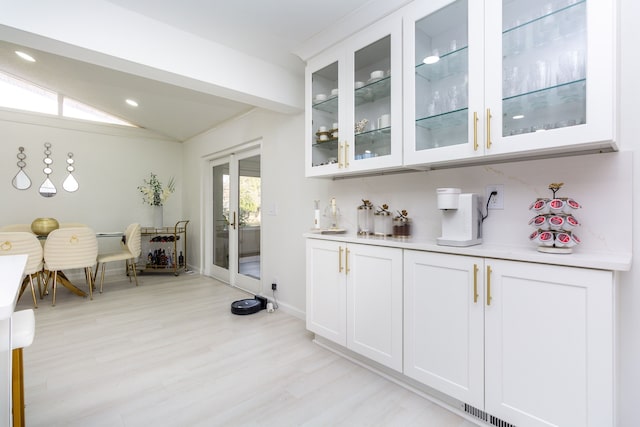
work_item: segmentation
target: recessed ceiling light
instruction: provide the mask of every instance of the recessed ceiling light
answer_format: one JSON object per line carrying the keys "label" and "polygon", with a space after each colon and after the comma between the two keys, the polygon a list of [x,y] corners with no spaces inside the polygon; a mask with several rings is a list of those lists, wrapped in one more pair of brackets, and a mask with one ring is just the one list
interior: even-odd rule
{"label": "recessed ceiling light", "polygon": [[126,102],[129,105],[134,107],[138,107],[138,103],[135,100],[131,99],[126,99],[125,103]]}
{"label": "recessed ceiling light", "polygon": [[21,58],[29,62],[35,62],[35,59],[30,55],[24,52],[20,51],[15,51],[16,55],[17,55]]}

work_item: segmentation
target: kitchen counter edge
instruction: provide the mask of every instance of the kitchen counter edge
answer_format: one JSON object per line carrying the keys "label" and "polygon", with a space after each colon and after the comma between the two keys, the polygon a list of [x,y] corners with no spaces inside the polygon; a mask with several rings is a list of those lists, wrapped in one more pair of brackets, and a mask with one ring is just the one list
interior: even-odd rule
{"label": "kitchen counter edge", "polygon": [[406,239],[400,238],[368,236],[358,236],[350,234],[322,234],[309,232],[302,234],[305,238],[388,247],[442,253],[519,261],[585,268],[615,271],[627,271],[631,269],[632,253],[602,252],[583,252],[575,248],[573,253],[567,254],[554,254],[538,252],[536,247],[532,245],[524,246],[511,246],[482,244],[465,247],[442,246],[433,241],[418,240],[411,238]]}

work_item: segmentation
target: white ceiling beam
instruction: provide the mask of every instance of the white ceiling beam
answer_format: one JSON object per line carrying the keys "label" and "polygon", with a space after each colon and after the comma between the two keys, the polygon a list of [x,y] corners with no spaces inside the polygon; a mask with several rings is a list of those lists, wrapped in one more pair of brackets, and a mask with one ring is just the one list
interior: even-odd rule
{"label": "white ceiling beam", "polygon": [[0,18],[0,35],[4,40],[102,66],[276,111],[286,113],[300,112],[304,105],[304,83],[303,78],[273,64],[175,28],[102,0],[66,0],[62,2],[53,2],[45,0],[23,0],[4,5]]}

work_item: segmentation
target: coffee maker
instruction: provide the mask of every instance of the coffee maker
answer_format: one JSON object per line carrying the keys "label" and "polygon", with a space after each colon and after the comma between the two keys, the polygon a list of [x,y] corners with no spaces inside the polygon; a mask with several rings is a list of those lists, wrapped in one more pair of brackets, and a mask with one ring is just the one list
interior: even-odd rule
{"label": "coffee maker", "polygon": [[463,247],[470,246],[482,243],[482,236],[481,232],[482,216],[479,207],[479,198],[478,194],[470,193],[461,194],[460,188],[437,188],[437,203],[438,209],[442,210],[442,236],[437,239],[437,245]]}

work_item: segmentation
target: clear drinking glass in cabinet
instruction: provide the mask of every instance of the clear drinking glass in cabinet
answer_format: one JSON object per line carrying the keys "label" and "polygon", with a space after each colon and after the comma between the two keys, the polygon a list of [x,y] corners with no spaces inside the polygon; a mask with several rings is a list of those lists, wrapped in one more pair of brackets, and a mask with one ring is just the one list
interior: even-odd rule
{"label": "clear drinking glass in cabinet", "polygon": [[586,123],[586,53],[587,49],[586,30],[586,0],[562,0],[535,2],[527,0],[503,0],[503,74],[502,78],[503,92],[503,136],[507,136],[578,125]]}
{"label": "clear drinking glass in cabinet", "polygon": [[354,127],[355,134],[354,161],[375,157],[391,155],[391,77],[390,73],[391,63],[391,36],[387,36],[355,52],[354,113],[355,120]]}
{"label": "clear drinking glass in cabinet", "polygon": [[468,5],[466,0],[459,0],[416,22],[415,27],[415,77],[416,95],[415,102],[416,150],[422,150],[468,143],[468,74],[469,70],[468,59]]}
{"label": "clear drinking glass in cabinet", "polygon": [[338,162],[338,152],[339,148],[338,139],[338,116],[339,112],[338,73],[338,63],[335,62],[317,71],[312,74],[312,142],[312,166],[314,167],[336,163]]}

